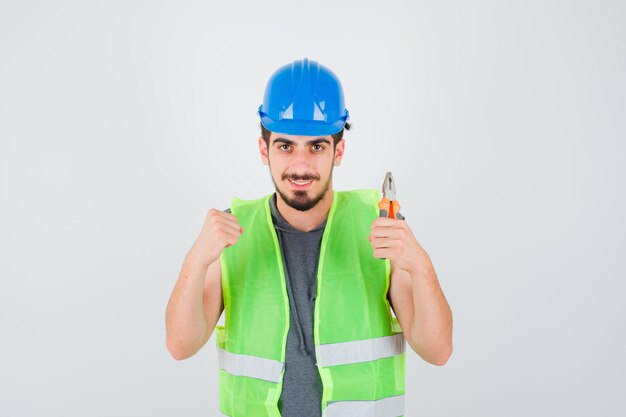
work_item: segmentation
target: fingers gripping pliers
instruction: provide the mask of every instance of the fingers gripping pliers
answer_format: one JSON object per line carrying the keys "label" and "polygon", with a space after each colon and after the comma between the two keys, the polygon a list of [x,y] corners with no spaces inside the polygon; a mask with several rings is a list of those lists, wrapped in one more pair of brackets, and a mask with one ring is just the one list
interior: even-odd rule
{"label": "fingers gripping pliers", "polygon": [[396,199],[396,186],[391,172],[387,172],[385,178],[382,188],[383,198],[378,202],[379,212],[379,217],[386,217],[403,220],[405,217],[399,212],[400,208],[400,204]]}

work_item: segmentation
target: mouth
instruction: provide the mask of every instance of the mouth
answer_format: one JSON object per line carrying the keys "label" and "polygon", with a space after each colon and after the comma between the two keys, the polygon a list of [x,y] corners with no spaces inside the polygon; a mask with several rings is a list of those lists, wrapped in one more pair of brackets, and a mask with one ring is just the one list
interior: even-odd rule
{"label": "mouth", "polygon": [[289,178],[288,177],[288,182],[289,182],[293,189],[300,190],[305,190],[309,188],[313,182],[313,180],[293,180]]}

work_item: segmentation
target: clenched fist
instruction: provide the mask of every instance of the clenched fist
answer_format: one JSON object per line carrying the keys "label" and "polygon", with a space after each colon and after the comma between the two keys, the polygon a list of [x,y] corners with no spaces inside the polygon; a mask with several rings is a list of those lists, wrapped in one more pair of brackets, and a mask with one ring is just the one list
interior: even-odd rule
{"label": "clenched fist", "polygon": [[243,233],[243,229],[238,222],[236,217],[232,214],[214,209],[210,209],[207,214],[200,233],[190,251],[188,256],[203,265],[209,265],[218,259],[224,248],[231,246],[237,243],[239,236]]}

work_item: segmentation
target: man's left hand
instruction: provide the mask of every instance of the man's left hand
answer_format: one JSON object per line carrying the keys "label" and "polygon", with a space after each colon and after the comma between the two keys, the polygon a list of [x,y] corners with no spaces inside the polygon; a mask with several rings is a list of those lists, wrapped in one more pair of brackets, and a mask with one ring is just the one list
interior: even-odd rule
{"label": "man's left hand", "polygon": [[388,258],[391,262],[392,268],[404,270],[410,273],[415,273],[432,269],[432,264],[429,256],[417,241],[410,228],[405,220],[396,219],[384,217],[378,217],[373,222],[371,228],[371,232],[368,239],[371,243],[374,250],[374,256],[377,258]]}

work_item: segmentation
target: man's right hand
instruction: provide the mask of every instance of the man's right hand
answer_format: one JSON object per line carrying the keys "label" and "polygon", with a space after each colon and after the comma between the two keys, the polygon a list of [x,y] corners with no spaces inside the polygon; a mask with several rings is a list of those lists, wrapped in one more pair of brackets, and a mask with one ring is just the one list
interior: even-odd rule
{"label": "man's right hand", "polygon": [[233,214],[214,209],[210,209],[207,214],[200,233],[189,252],[189,258],[202,265],[208,266],[219,258],[224,248],[231,246],[237,243],[239,237],[244,231]]}
{"label": "man's right hand", "polygon": [[219,258],[224,248],[236,244],[240,235],[243,231],[236,218],[233,214],[211,209],[207,214],[200,233],[186,257],[166,309],[166,344],[169,351],[174,358],[178,360],[184,359],[194,355],[209,339],[224,308],[221,286],[221,272]]}

